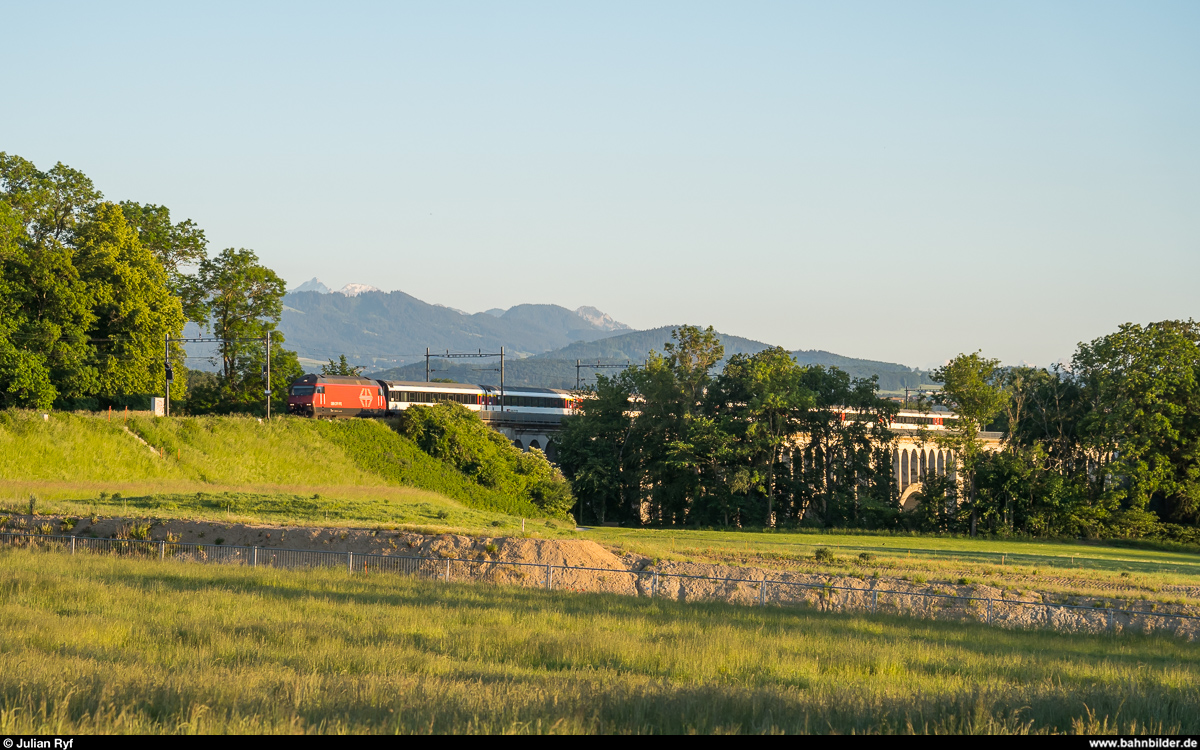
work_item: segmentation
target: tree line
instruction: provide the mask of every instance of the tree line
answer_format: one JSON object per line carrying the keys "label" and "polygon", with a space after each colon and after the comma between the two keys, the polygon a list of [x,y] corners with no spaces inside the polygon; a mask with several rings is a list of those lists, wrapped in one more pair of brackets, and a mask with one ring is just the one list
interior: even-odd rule
{"label": "tree line", "polygon": [[[106,199],[85,174],[60,163],[45,171],[19,156],[0,152],[0,407],[89,408],[128,404],[165,391],[165,356],[170,358],[176,392],[188,394],[181,406],[195,412],[255,411],[263,407],[265,346],[261,341],[271,332],[271,364],[275,383],[286,383],[302,374],[294,352],[283,349],[284,337],[277,331],[286,286],[284,280],[260,263],[252,250],[231,247],[210,255],[204,231],[191,220],[174,221],[167,206]],[[218,373],[189,370],[183,346],[174,342],[164,351],[165,338],[180,338],[186,321],[197,322],[206,333],[218,339]],[[282,389],[274,400],[285,403]]]}
{"label": "tree line", "polygon": [[[577,415],[566,419],[557,443],[558,459],[577,496],[576,515],[585,522],[661,526],[791,527],[902,529],[971,533],[1171,539],[1200,543],[1200,326],[1189,320],[1122,326],[1119,331],[1079,346],[1070,364],[1048,368],[1005,367],[978,352],[959,355],[932,374],[943,390],[917,404],[922,411],[944,406],[956,414],[944,430],[917,429],[917,439],[954,456],[954,469],[943,476],[926,475],[910,511],[901,510],[893,421],[901,405],[880,395],[875,378],[853,378],[835,367],[801,366],[782,348],[731,357],[719,372],[713,372],[724,352],[712,329],[683,326],[644,366],[598,378]],[[1003,433],[999,450],[987,449],[982,432]]]}

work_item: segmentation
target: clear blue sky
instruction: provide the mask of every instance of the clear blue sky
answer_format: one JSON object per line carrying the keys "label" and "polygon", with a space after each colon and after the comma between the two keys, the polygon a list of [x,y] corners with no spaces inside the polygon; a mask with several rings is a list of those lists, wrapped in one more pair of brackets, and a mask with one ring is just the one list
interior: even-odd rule
{"label": "clear blue sky", "polygon": [[9,3],[0,60],[8,84],[0,124],[0,148],[47,167],[60,160],[89,174],[110,198],[162,203],[205,227],[213,247],[250,247],[294,285],[316,275],[334,287],[358,281],[471,311],[529,302],[596,306],[638,328],[688,321],[794,348],[815,348],[924,366],[977,347],[1008,362],[1048,363],[1123,322],[1200,316],[1200,2],[1038,2],[989,3],[540,3],[223,4]]}

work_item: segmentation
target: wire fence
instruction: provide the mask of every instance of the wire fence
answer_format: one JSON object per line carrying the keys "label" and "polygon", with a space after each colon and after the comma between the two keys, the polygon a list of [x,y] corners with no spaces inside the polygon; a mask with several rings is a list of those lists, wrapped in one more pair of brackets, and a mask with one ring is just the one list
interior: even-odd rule
{"label": "wire fence", "polygon": [[638,571],[479,559],[445,558],[219,545],[0,531],[0,544],[74,554],[84,553],[200,563],[215,563],[286,569],[341,568],[352,574],[388,574],[448,582],[480,582],[586,593],[611,593],[679,601],[719,601],[744,605],[797,607],[832,612],[884,614],[978,623],[1011,628],[1045,628],[1069,632],[1110,633],[1168,633],[1191,640],[1200,639],[1200,617],[1186,614],[954,594],[892,590],[876,585],[857,587],[776,579],[696,576],[651,569]]}

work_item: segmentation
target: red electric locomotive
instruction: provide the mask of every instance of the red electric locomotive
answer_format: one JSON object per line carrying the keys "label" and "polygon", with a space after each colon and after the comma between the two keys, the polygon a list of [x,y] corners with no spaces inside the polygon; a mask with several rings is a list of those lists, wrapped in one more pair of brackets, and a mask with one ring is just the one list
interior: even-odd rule
{"label": "red electric locomotive", "polygon": [[387,411],[386,391],[381,382],[362,377],[324,376],[310,374],[294,382],[289,390],[288,405],[289,413],[309,417],[382,417]]}

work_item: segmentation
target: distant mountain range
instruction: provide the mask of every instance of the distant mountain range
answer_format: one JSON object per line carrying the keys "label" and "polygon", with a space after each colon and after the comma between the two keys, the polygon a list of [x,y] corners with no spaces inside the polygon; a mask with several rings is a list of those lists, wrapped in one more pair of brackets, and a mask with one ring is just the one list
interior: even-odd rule
{"label": "distant mountain range", "polygon": [[290,291],[294,292],[311,291],[325,294],[336,293],[351,297],[366,292],[377,292],[381,290],[373,286],[356,283],[349,283],[337,290],[332,290],[316,277]]}
{"label": "distant mountain range", "polygon": [[[424,380],[425,372],[424,352],[498,352],[503,345],[506,355],[505,384],[568,388],[576,387],[577,362],[605,364],[642,363],[651,350],[662,351],[675,325],[636,332],[595,307],[566,308],[548,304],[526,304],[472,314],[423,301],[401,291],[385,292],[363,284],[349,284],[335,292],[315,277],[285,295],[281,327],[288,347],[297,351],[303,362],[315,370],[317,363],[345,354],[352,363],[365,366],[376,377],[394,380]],[[837,366],[855,377],[878,376],[881,390],[894,391],[929,384],[928,373],[899,364],[853,358],[815,349],[791,352],[799,363]],[[432,359],[433,376],[474,383],[499,384],[498,361],[486,359]],[[752,354],[770,347],[767,343],[719,333],[727,357],[740,353]],[[613,373],[617,368],[577,368],[582,383],[593,382],[596,372]]]}
{"label": "distant mountain range", "polygon": [[[588,364],[620,365],[626,363],[641,364],[652,350],[662,351],[665,343],[671,341],[671,332],[679,326],[666,326],[645,331],[635,331],[587,342],[576,342],[559,349],[522,359],[506,360],[505,385],[531,385],[560,388],[575,388],[578,375],[582,384],[593,383],[596,373],[611,375],[621,369],[617,367],[589,368]],[[929,373],[899,364],[852,358],[818,350],[800,350],[791,353],[798,363],[804,365],[836,366],[854,377],[878,377],[880,390],[895,392],[929,385]],[[456,381],[499,385],[499,373],[479,368],[496,368],[497,364],[464,364],[460,361],[435,360],[433,377],[448,378]],[[752,354],[770,347],[765,343],[726,334],[718,334],[727,358],[735,354]],[[390,380],[425,380],[423,362],[376,372],[371,377]]]}
{"label": "distant mountain range", "polygon": [[430,304],[399,291],[363,290],[352,284],[336,292],[323,292],[315,286],[327,288],[316,279],[306,283],[308,290],[287,293],[280,327],[289,346],[306,359],[323,360],[343,354],[352,362],[376,368],[422,360],[426,347],[436,351],[499,351],[501,345],[513,359],[537,354],[575,342],[592,340],[611,335],[613,331],[630,329],[595,308],[580,308],[581,313],[554,305],[524,304],[501,311],[470,314],[440,305]]}

